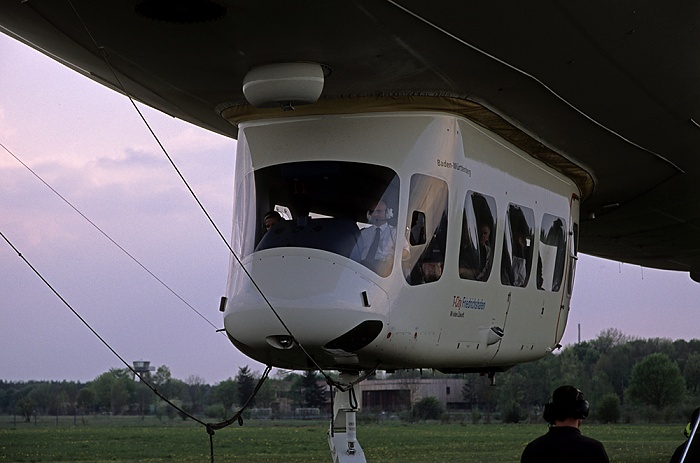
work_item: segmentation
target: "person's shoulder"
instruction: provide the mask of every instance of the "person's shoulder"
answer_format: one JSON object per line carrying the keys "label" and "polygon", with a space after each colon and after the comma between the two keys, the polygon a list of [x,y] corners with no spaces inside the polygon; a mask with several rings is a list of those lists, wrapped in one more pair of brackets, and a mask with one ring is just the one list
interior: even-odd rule
{"label": "person's shoulder", "polygon": [[588,444],[588,445],[597,447],[604,448],[604,446],[601,441],[600,441],[596,439],[585,435],[581,433],[578,434],[572,437],[574,438],[574,439],[582,443]]}
{"label": "person's shoulder", "polygon": [[603,443],[593,438],[584,435],[580,435],[579,439],[581,444],[587,448],[590,455],[591,461],[602,462],[609,462],[609,458],[606,451]]}
{"label": "person's shoulder", "polygon": [[541,454],[548,445],[547,441],[549,440],[547,433],[536,438],[527,444],[524,449],[521,456],[521,463],[539,462]]}
{"label": "person's shoulder", "polygon": [[544,434],[534,439],[526,445],[526,449],[531,449],[536,448],[546,443],[552,439],[551,434],[547,433]]}
{"label": "person's shoulder", "polygon": [[580,429],[572,427],[566,428],[561,428],[560,433],[566,434],[566,438],[579,443],[588,447],[593,447],[601,449],[604,449],[604,445],[599,441],[591,437],[587,436],[582,433]]}
{"label": "person's shoulder", "polygon": [[579,435],[579,439],[584,441],[597,444],[602,446],[603,444],[599,441],[598,440],[588,436],[581,434]]}

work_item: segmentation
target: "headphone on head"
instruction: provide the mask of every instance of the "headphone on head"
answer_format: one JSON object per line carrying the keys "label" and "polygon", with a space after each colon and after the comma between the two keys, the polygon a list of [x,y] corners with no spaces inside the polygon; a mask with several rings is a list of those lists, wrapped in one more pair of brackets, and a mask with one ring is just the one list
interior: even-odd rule
{"label": "headphone on head", "polygon": [[[393,210],[392,208],[388,208],[387,207],[385,216],[386,220],[390,220],[393,216]],[[368,210],[366,214],[367,221],[371,223],[372,217],[372,210]]]}
{"label": "headphone on head", "polygon": [[589,403],[584,397],[583,393],[578,389],[572,386],[562,386],[554,391],[551,402],[545,405],[543,414],[543,418],[550,423],[557,421],[562,421],[568,418],[584,419],[588,416],[590,409]]}

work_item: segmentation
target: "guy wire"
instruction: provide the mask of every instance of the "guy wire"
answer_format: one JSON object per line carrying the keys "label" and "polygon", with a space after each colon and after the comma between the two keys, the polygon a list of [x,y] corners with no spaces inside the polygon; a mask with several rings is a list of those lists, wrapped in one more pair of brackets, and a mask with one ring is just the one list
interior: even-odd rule
{"label": "guy wire", "polygon": [[105,237],[120,250],[130,258],[138,265],[158,282],[192,310],[211,326],[216,329],[218,328],[200,312],[157,276],[102,229],[75,206],[66,198],[55,189],[31,168],[1,142],[0,146],[55,194]]}
{"label": "guy wire", "polygon": [[54,294],[99,340],[114,355],[144,384],[157,396],[180,413],[205,427],[210,437],[211,458],[211,462],[214,463],[213,442],[213,436],[215,431],[226,427],[236,422],[243,424],[242,414],[249,405],[258,392],[269,375],[272,367],[267,365],[251,395],[239,410],[230,419],[216,423],[207,423],[199,419],[175,404],[161,393],[146,379],[129,364],[71,305],[31,263],[15,246],[5,235],[1,230],[0,235],[5,241]]}
{"label": "guy wire", "polygon": [[234,251],[228,241],[224,236],[179,169],[142,113],[139,109],[130,93],[126,89],[109,60],[107,50],[99,44],[83,20],[74,6],[71,0],[67,0],[78,20],[86,32],[88,36],[96,48],[115,79],[118,87],[121,91],[129,100],[139,116],[170,163],[200,208],[228,249],[233,257],[276,318],[293,341],[324,377],[326,381],[336,383],[336,380],[332,378],[326,373],[322,369],[315,360],[295,337],[289,328],[268,299],[252,276],[242,263],[239,257]]}

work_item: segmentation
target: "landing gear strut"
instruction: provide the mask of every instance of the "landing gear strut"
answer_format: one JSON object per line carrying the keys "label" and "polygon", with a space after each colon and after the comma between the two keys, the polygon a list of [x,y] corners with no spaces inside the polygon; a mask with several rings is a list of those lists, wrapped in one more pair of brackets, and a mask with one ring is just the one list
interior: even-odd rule
{"label": "landing gear strut", "polygon": [[339,385],[335,391],[333,414],[328,433],[328,439],[332,457],[334,463],[366,463],[365,455],[357,439],[356,432],[356,414],[360,409],[361,404],[354,388],[359,378],[359,372],[340,372]]}

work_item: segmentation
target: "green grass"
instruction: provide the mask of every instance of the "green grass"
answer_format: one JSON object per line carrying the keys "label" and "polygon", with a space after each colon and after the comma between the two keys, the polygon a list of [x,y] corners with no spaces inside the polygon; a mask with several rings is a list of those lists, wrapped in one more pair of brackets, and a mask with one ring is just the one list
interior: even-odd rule
{"label": "green grass", "polygon": [[[58,421],[46,417],[35,423],[15,423],[11,417],[0,417],[0,462],[210,462],[209,437],[204,428],[190,421],[159,421],[148,417],[144,420],[131,417],[90,417],[85,424],[64,418]],[[429,423],[413,424],[392,422],[379,424],[359,424],[358,437],[369,462],[517,462],[526,443],[547,430],[543,424],[489,424]],[[248,420],[242,428],[237,425],[217,431],[214,437],[215,462],[275,463],[284,462],[331,462],[326,438],[327,422],[264,422]],[[584,424],[583,433],[603,441],[612,462],[666,463],[675,448],[683,439],[681,425],[606,425]]]}

